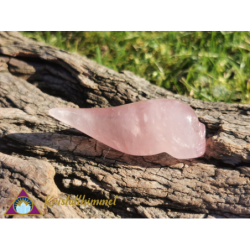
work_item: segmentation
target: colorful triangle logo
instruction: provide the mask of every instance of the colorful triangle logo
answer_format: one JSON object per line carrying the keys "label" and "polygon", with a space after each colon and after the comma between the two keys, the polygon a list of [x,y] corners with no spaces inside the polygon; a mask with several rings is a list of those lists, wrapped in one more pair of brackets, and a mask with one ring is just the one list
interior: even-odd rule
{"label": "colorful triangle logo", "polygon": [[42,215],[41,213],[32,200],[27,193],[24,188],[23,188],[10,206],[7,210],[4,215]]}

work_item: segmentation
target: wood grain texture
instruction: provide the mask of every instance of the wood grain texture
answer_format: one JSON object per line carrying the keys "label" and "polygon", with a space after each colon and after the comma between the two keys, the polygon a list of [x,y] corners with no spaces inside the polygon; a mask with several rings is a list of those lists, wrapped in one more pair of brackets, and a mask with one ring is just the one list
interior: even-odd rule
{"label": "wood grain texture", "polygon": [[[206,102],[174,94],[162,88],[156,86],[128,71],[118,73],[81,56],[57,49],[26,38],[16,32],[0,32],[0,217],[4,217],[4,213],[22,186],[26,189],[38,206],[42,207],[46,196],[53,193],[55,197],[64,197],[68,195],[86,194],[89,198],[110,199],[117,195],[117,205],[108,207],[88,206],[63,206],[55,205],[51,208],[42,209],[43,217],[82,218],[225,218],[250,218],[250,105]],[[191,160],[177,160],[166,154],[143,157],[130,156],[112,149],[82,133],[48,116],[48,109],[58,107],[109,107],[154,98],[178,99],[192,107],[202,123],[206,124],[207,138],[207,148],[204,157]]]}

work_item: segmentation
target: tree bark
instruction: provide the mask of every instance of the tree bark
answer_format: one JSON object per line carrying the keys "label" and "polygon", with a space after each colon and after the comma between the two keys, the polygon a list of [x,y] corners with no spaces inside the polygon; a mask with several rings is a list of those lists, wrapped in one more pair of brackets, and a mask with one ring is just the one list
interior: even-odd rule
{"label": "tree bark", "polygon": [[[4,214],[22,188],[25,188],[36,205],[42,212],[44,218],[153,218],[250,218],[250,105],[206,102],[178,95],[152,84],[128,71],[118,73],[81,56],[64,51],[26,38],[17,32],[0,32],[0,217],[9,217]],[[115,106],[153,98],[177,99],[193,107],[200,121],[206,125],[207,146],[204,157],[188,160],[178,160],[165,153],[153,156],[139,157],[128,155],[117,151],[54,119],[48,115],[48,109],[56,107],[65,107],[86,108]],[[83,205],[65,206],[56,204],[44,207],[46,196],[65,198],[70,194],[72,198],[78,195],[84,195],[88,198],[103,199],[113,199],[117,195],[116,206],[99,206]]]}

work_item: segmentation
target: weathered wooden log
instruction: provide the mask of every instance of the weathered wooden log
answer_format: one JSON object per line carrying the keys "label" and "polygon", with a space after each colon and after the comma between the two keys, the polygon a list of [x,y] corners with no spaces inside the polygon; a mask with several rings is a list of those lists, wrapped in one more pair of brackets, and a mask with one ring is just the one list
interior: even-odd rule
{"label": "weathered wooden log", "polygon": [[[213,218],[250,217],[250,105],[206,102],[174,94],[164,89],[154,85],[128,71],[118,73],[81,56],[64,51],[29,39],[16,32],[0,32],[0,217],[8,217],[3,214],[20,191],[21,187],[25,188],[45,217],[106,218]],[[114,106],[154,98],[178,99],[190,105],[195,111],[200,121],[206,125],[207,147],[204,157],[190,160],[177,160],[164,153],[158,155],[143,157],[130,156],[114,150],[82,133],[48,116],[48,109],[56,107],[78,107],[85,108]],[[117,195],[116,206],[99,206],[83,205],[65,206],[56,204],[44,207],[45,200],[48,195],[56,198],[69,196],[84,195],[89,198],[102,199],[113,199]]]}

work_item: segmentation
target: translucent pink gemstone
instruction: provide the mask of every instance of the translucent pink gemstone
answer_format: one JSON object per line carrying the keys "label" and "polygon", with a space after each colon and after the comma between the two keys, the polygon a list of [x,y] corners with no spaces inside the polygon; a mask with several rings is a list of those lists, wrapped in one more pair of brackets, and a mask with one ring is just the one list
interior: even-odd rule
{"label": "translucent pink gemstone", "polygon": [[161,99],[154,99],[115,107],[105,108],[73,109],[74,108],[54,108],[49,111],[50,115],[59,120],[77,129],[114,149],[118,150],[127,154],[141,156],[152,155],[165,152],[176,158],[181,159],[195,158],[203,155],[205,151],[205,125],[199,122],[195,112],[187,105],[177,100]]}

